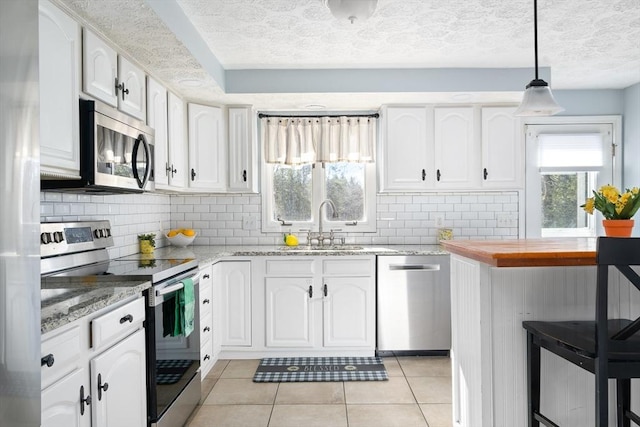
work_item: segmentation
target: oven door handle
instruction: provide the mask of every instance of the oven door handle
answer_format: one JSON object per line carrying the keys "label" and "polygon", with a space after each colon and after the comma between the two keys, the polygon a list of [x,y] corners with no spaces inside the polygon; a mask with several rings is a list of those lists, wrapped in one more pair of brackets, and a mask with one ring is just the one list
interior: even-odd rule
{"label": "oven door handle", "polygon": [[170,285],[160,289],[156,289],[155,293],[156,297],[158,297],[174,292],[183,288],[184,288],[184,284],[181,282],[179,282],[172,285]]}

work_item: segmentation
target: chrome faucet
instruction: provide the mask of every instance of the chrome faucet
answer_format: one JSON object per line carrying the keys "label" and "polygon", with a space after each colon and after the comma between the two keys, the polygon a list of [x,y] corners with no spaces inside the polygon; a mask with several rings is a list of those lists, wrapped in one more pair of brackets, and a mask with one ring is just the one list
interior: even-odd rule
{"label": "chrome faucet", "polygon": [[319,230],[318,228],[319,235],[319,239],[323,239],[323,215],[322,210],[325,204],[329,204],[332,210],[332,216],[333,218],[337,218],[337,210],[335,205],[332,200],[328,199],[326,199],[320,204],[319,209]]}

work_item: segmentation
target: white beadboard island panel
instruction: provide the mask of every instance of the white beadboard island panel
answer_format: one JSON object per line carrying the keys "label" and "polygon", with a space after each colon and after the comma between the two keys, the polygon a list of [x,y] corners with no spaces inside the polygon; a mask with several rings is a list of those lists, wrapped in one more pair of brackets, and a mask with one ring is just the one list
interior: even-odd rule
{"label": "white beadboard island panel", "polygon": [[[527,425],[526,356],[526,334],[521,325],[524,320],[545,320],[593,319],[595,311],[595,266],[531,267],[499,268],[454,254],[451,259],[453,406],[454,425],[462,427],[515,427]],[[563,427],[581,427],[594,425],[594,377],[589,373],[549,353],[542,349],[542,382],[541,405],[543,413]],[[609,308],[613,315],[637,315],[640,311],[640,299],[627,282],[617,272],[612,274]],[[615,425],[615,388],[610,380],[610,425]],[[637,411],[640,406],[640,389],[638,382],[633,380],[632,407]],[[620,288],[616,285],[619,280],[626,282]]]}

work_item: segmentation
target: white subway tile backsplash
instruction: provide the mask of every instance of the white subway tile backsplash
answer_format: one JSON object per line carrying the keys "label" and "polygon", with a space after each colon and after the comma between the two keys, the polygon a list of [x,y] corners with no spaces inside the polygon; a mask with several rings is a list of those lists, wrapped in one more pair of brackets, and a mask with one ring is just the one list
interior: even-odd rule
{"label": "white subway tile backsplash", "polygon": [[[41,221],[60,221],[98,219],[110,219],[117,244],[109,253],[121,256],[138,252],[136,234],[152,232],[159,233],[158,247],[168,244],[159,234],[171,228],[195,228],[199,234],[194,244],[229,245],[280,245],[282,237],[282,232],[261,233],[261,195],[166,195],[158,194],[93,196],[95,195],[41,192]],[[377,194],[377,233],[351,233],[346,230],[340,232],[350,244],[390,245],[395,244],[437,244],[435,219],[444,215],[443,227],[452,227],[455,239],[483,238],[500,239],[517,237],[518,201],[518,192],[476,192],[444,193],[417,193]],[[509,215],[513,219],[507,226],[497,227],[496,215]],[[244,229],[243,224],[246,217],[254,217],[256,229]]]}

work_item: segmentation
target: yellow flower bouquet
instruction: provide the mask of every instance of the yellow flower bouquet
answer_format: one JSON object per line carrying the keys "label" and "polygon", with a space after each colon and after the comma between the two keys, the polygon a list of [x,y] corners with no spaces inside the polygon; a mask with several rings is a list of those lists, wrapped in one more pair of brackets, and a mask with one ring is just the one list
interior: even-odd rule
{"label": "yellow flower bouquet", "polygon": [[640,192],[638,186],[627,190],[622,194],[616,187],[609,185],[604,185],[597,192],[593,191],[594,197],[588,198],[584,204],[580,206],[589,214],[593,214],[594,209],[599,211],[603,214],[604,218],[608,220],[631,219],[640,208]]}

